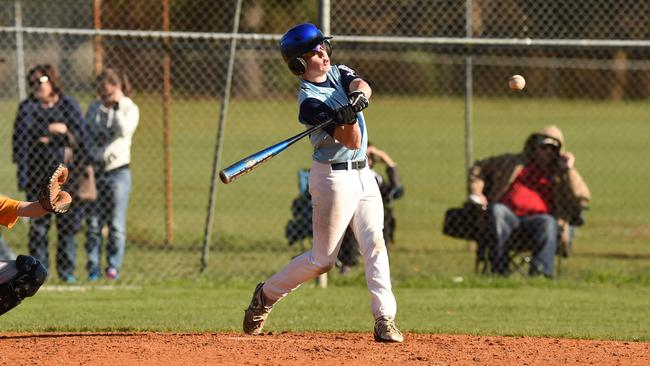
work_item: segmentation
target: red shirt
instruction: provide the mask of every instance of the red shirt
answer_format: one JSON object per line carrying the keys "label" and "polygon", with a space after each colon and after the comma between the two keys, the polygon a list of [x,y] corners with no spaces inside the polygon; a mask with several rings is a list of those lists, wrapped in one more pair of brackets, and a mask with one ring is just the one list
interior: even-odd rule
{"label": "red shirt", "polygon": [[518,216],[549,213],[551,205],[552,181],[549,176],[545,171],[534,165],[528,165],[523,168],[500,200],[500,202],[507,206]]}

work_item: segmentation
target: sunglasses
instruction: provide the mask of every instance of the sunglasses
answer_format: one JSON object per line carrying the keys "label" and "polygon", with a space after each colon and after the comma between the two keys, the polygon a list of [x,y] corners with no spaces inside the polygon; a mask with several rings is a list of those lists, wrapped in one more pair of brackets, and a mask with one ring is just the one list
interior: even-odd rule
{"label": "sunglasses", "polygon": [[317,45],[310,51],[306,52],[303,56],[305,58],[309,58],[321,52],[323,52],[327,53],[327,49],[323,42]]}
{"label": "sunglasses", "polygon": [[44,75],[36,79],[30,79],[29,82],[29,86],[32,87],[40,86],[42,84],[48,81],[49,81],[49,77],[46,75]]}
{"label": "sunglasses", "polygon": [[543,150],[549,151],[551,150],[555,152],[560,150],[559,149],[557,146],[549,144],[545,144],[541,145],[537,145],[538,149]]}

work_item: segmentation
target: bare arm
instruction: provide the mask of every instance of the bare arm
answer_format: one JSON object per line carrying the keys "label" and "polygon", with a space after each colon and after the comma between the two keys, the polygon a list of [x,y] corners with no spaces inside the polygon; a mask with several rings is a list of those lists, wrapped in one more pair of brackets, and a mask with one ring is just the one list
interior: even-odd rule
{"label": "bare arm", "polygon": [[19,217],[30,217],[34,218],[36,217],[40,217],[47,213],[43,208],[37,200],[33,202],[20,202],[17,212]]}
{"label": "bare arm", "polygon": [[[359,149],[361,146],[361,142],[362,138],[359,126],[355,123],[354,125],[350,125],[342,124],[337,126],[334,131],[333,137],[343,145],[350,149]],[[357,91],[362,91],[367,100],[371,97],[372,91],[368,83],[360,78],[356,78],[350,83],[348,92]]]}
{"label": "bare arm", "polygon": [[392,158],[384,151],[379,149],[374,146],[368,146],[367,150],[367,154],[372,154],[376,156],[379,160],[379,161],[383,161],[388,167],[394,167],[397,165],[396,164]]}
{"label": "bare arm", "polygon": [[361,148],[361,139],[362,141],[361,132],[358,123],[352,125],[348,124],[342,124],[335,127],[334,134],[334,138],[346,147],[355,150]]}
{"label": "bare arm", "polygon": [[371,99],[370,98],[372,94],[372,91],[369,84],[361,78],[358,78],[353,80],[350,84],[349,88],[349,92],[357,90],[359,90],[363,92],[367,99]]}

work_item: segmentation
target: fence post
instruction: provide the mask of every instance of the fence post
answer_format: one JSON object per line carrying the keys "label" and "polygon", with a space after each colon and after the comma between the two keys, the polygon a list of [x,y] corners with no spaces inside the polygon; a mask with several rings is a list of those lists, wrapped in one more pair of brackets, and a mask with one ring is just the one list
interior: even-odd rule
{"label": "fence post", "polygon": [[[471,54],[465,56],[465,113],[464,117],[465,129],[465,159],[466,183],[467,191],[469,194],[470,185],[469,176],[468,172],[472,164],[473,133],[472,135],[473,111],[473,79],[472,58]],[[472,0],[466,0],[466,17],[465,21],[466,37],[470,39],[473,35],[472,24]]]}
{"label": "fence post", "polygon": [[330,9],[331,7],[330,0],[319,0],[319,21],[321,29],[324,35],[329,36],[331,35],[330,18]]}
{"label": "fence post", "polygon": [[22,13],[21,0],[14,0],[16,36],[16,67],[19,101],[26,99],[25,70],[24,44],[23,42]]}
{"label": "fence post", "polygon": [[[319,0],[319,23],[322,33],[327,36],[331,36],[330,18],[330,9],[331,5],[330,0]],[[315,280],[317,287],[326,288],[328,284],[328,273],[326,272],[318,276]]]}
{"label": "fence post", "polygon": [[[98,34],[94,35],[94,62],[95,76],[99,75],[103,68],[103,55],[102,40],[102,36]],[[102,0],[93,0],[93,26],[94,30],[99,30],[102,28],[101,19],[101,6]]]}
{"label": "fence post", "polygon": [[[166,235],[165,244],[170,245],[173,241],[173,183],[171,149],[172,149],[171,114],[171,110],[170,106],[171,100],[171,70],[170,39],[166,36],[163,40],[164,55],[163,62],[163,131],[164,173],[165,202],[166,224]],[[169,0],[163,0],[163,31],[168,33],[170,29],[169,14]]]}
{"label": "fence post", "polygon": [[237,38],[242,0],[237,0],[236,4],[230,48],[227,69],[226,77],[224,85],[224,92],[221,105],[216,141],[215,150],[213,159],[210,190],[205,226],[203,248],[200,264],[200,271],[203,272],[207,267],[207,260],[209,253],[210,238],[212,233],[212,225],[217,192],[217,170],[220,163],[222,153],[223,137],[230,95],[237,43]]}

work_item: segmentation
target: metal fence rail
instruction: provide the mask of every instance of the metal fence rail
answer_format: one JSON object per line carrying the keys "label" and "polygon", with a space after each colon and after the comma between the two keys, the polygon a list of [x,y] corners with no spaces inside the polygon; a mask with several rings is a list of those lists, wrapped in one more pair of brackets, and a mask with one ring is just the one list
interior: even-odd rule
{"label": "metal fence rail", "polygon": [[[351,66],[372,83],[374,95],[368,114],[370,139],[394,158],[403,176],[407,194],[395,203],[396,241],[390,255],[397,280],[471,275],[474,271],[474,245],[441,235],[443,211],[465,200],[465,170],[474,160],[503,152],[520,152],[527,135],[547,124],[560,125],[594,196],[594,205],[586,215],[587,224],[576,232],[576,255],[564,267],[571,277],[586,278],[612,264],[588,259],[594,256],[606,260],[613,250],[647,262],[648,197],[642,194],[647,172],[640,168],[649,157],[643,137],[648,135],[644,102],[650,94],[650,10],[645,2],[595,1],[561,2],[481,1],[337,1],[303,2],[286,0],[226,2],[150,0],[130,3],[89,0],[34,1],[30,0],[0,0],[0,37],[0,134],[3,138],[0,193],[23,200],[25,192],[18,190],[12,144],[16,138],[14,122],[20,104],[31,92],[26,74],[37,64],[50,64],[60,71],[65,95],[76,98],[84,115],[95,98],[95,77],[105,66],[125,70],[134,86],[133,100],[140,108],[140,120],[132,142],[132,193],[129,206],[126,250],[121,283],[135,283],[193,277],[204,267],[204,275],[222,281],[244,280],[274,271],[309,244],[308,239],[288,246],[287,223],[293,218],[291,203],[299,194],[299,171],[309,166],[310,146],[298,144],[254,173],[229,186],[214,187],[213,170],[300,131],[295,96],[297,81],[287,70],[276,47],[280,37],[291,25],[306,21],[320,24],[334,36],[334,62]],[[75,276],[79,282],[86,281],[86,222],[77,220]],[[12,253],[29,252],[28,221],[1,233]],[[517,94],[507,89],[507,78],[514,73],[526,76],[527,88]],[[56,268],[56,226],[49,229],[50,269]],[[638,267],[621,265],[620,271],[635,277]]]}

